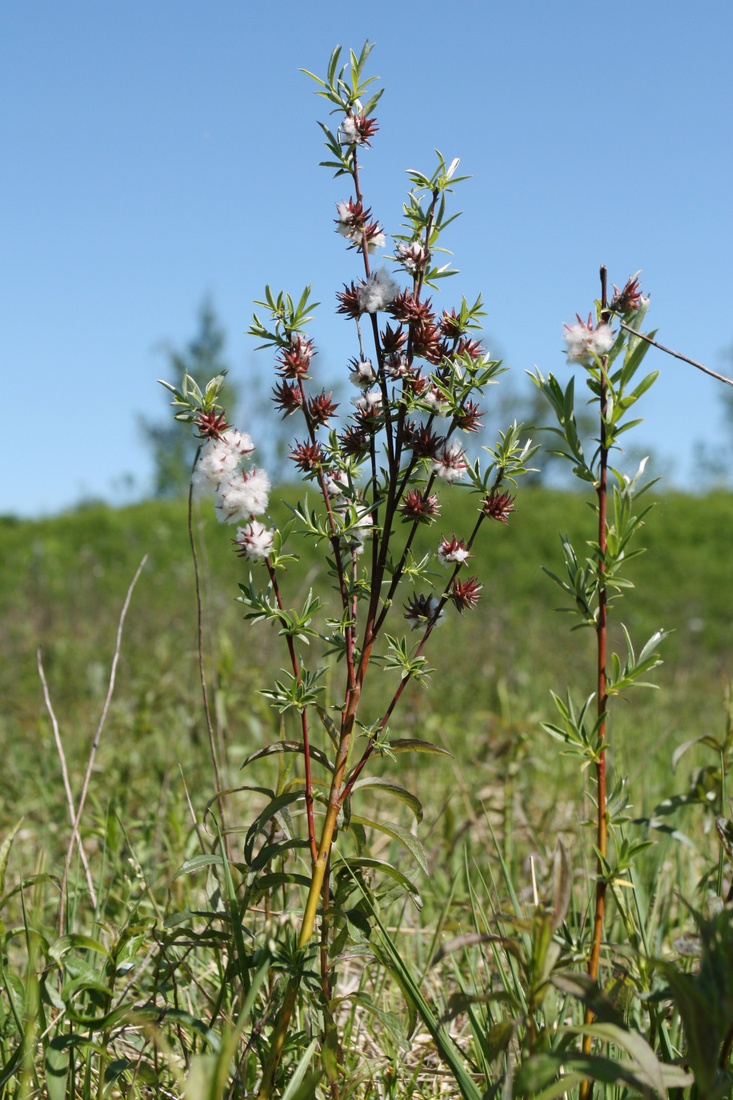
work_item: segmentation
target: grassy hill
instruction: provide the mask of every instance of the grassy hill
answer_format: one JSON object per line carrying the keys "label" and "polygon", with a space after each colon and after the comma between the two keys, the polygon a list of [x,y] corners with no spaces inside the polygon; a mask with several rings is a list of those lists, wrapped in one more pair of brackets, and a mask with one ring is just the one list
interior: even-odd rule
{"label": "grassy hill", "polygon": [[[24,1095],[43,1095],[43,1076],[63,1096],[73,1040],[81,1097],[99,1054],[99,1081],[125,1078],[125,1095],[146,1097],[173,1079],[151,1036],[170,1012],[165,1039],[194,1064],[204,1036],[233,1027],[241,1011],[235,968],[260,965],[236,940],[242,920],[280,961],[287,952],[291,919],[302,903],[298,878],[282,869],[307,870],[305,855],[271,862],[263,880],[245,857],[247,827],[274,791],[299,782],[281,754],[240,770],[246,756],[280,734],[300,736],[287,714],[282,724],[260,694],[288,659],[274,630],[245,623],[236,597],[246,566],[232,553],[230,529],[219,526],[207,509],[197,520],[205,591],[205,659],[222,763],[239,918],[231,923],[211,864],[218,847],[206,812],[215,790],[198,678],[196,607],[185,502],[149,502],[117,511],[95,505],[39,522],[0,521],[2,632],[0,636],[0,839],[17,827],[5,884],[7,848],[0,851],[5,995],[0,988],[0,1058]],[[425,806],[421,823],[391,795],[381,808],[375,790],[357,791],[358,813],[398,824],[362,832],[366,862],[394,861],[424,898],[421,914],[407,904],[384,872],[370,880],[437,1015],[467,996],[456,1023],[465,1049],[490,1061],[497,1028],[509,1040],[524,1010],[517,962],[530,928],[543,928],[536,881],[545,899],[553,888],[552,855],[559,837],[569,852],[575,900],[563,926],[562,967],[577,966],[584,957],[593,870],[588,773],[541,730],[553,712],[550,689],[585,699],[594,689],[594,637],[555,611],[562,596],[543,568],[562,572],[559,534],[569,533],[577,545],[593,538],[593,512],[573,494],[536,489],[522,492],[509,526],[490,524],[469,568],[485,586],[477,609],[461,617],[451,609],[431,640],[432,688],[407,692],[389,735],[426,738],[450,750],[452,757],[400,756],[398,767],[371,760],[370,777],[387,766]],[[628,776],[629,821],[676,794],[689,793],[689,804],[675,815],[628,826],[629,837],[658,840],[635,860],[638,890],[616,889],[605,939],[644,994],[652,987],[634,927],[644,919],[645,950],[657,957],[691,929],[686,899],[698,900],[722,873],[711,817],[727,799],[721,777],[732,761],[701,746],[672,775],[672,753],[685,739],[725,733],[724,697],[733,655],[733,596],[726,549],[733,535],[733,496],[721,492],[704,497],[660,496],[641,538],[649,550],[629,566],[636,585],[612,611],[616,644],[626,623],[638,648],[660,627],[674,632],[663,644],[665,664],[652,675],[660,688],[617,701],[611,719],[611,790],[618,775]],[[75,800],[105,696],[120,607],[142,555],[148,555],[125,625],[116,689],[96,757],[81,834],[93,888],[85,889],[81,864],[71,864],[69,926],[75,934],[57,939],[61,874],[69,844],[69,814],[51,717],[45,707],[36,659],[39,645]],[[410,1049],[422,1086],[408,1095],[430,1096],[444,1071],[401,1036],[413,1030],[397,988],[367,962],[349,1020],[364,1020],[377,1077],[389,1060],[384,1050]],[[432,948],[451,936],[474,945],[496,926],[513,929],[511,911],[520,916],[512,949],[469,947],[435,968]],[[472,523],[472,499],[458,492],[438,524],[425,533],[417,552],[435,550],[439,535],[466,534]],[[308,546],[283,583],[300,600],[310,588],[328,600],[327,576]],[[367,683],[367,705],[377,713],[394,688],[378,666]],[[566,1026],[568,999],[552,991],[542,1007],[550,1032]],[[37,1041],[22,1021],[37,1017],[39,1068],[16,1073],[22,1053]],[[419,872],[403,846],[409,828],[431,873]],[[667,1061],[680,1046],[679,1020],[662,1008],[671,1033]],[[641,1006],[657,1028],[656,999],[667,996],[654,977],[654,995]],[[347,982],[365,942],[338,961]],[[285,817],[271,821],[263,848],[288,826]],[[360,1045],[355,1042],[352,1074],[362,1073]],[[364,919],[349,908],[357,941]],[[327,697],[343,666],[336,665],[326,684]],[[338,888],[347,899],[354,883],[342,877]],[[680,838],[680,827],[694,838],[697,850]],[[374,1019],[361,1009],[381,1005]]]}
{"label": "grassy hill", "polygon": [[[127,586],[144,553],[149,559],[133,599],[124,636],[115,718],[127,749],[132,750],[164,711],[185,707],[183,742],[200,724],[196,678],[196,627],[193,577],[184,503],[151,501],[116,511],[96,504],[42,522],[0,522],[0,597],[4,625],[0,647],[0,692],[4,702],[0,736],[12,762],[4,781],[17,790],[17,749],[48,737],[36,661],[36,647],[42,646],[52,696],[66,727],[69,752],[83,751],[104,691],[118,615]],[[448,614],[428,657],[437,670],[430,693],[419,692],[412,701],[412,719],[459,727],[472,736],[510,705],[514,720],[537,724],[537,715],[548,712],[550,688],[563,692],[568,684],[587,694],[592,688],[593,639],[588,631],[569,632],[569,618],[555,612],[563,596],[543,570],[562,571],[559,534],[568,532],[578,545],[593,536],[591,509],[574,494],[534,489],[522,492],[509,527],[492,524],[481,541],[470,569],[484,584],[482,600],[472,614]],[[722,695],[733,657],[733,587],[726,549],[733,539],[733,496],[716,492],[702,498],[673,494],[659,497],[640,538],[648,550],[629,567],[636,584],[612,612],[613,622],[624,621],[638,647],[658,628],[674,631],[663,645],[665,663],[655,676],[662,692],[637,696],[633,721],[648,724],[650,744],[683,740],[722,720]],[[210,655],[235,742],[247,740],[248,726],[272,720],[253,694],[284,661],[273,631],[243,623],[236,582],[247,577],[243,563],[231,552],[231,529],[219,526],[206,508],[198,521],[203,539]],[[423,534],[421,550],[432,550],[440,533],[467,532],[474,500],[458,492],[439,524]],[[290,592],[310,586],[327,593],[326,579],[315,555],[301,558],[284,583]],[[236,708],[245,696],[249,700],[245,717]],[[626,708],[622,704],[616,720],[623,730]]]}

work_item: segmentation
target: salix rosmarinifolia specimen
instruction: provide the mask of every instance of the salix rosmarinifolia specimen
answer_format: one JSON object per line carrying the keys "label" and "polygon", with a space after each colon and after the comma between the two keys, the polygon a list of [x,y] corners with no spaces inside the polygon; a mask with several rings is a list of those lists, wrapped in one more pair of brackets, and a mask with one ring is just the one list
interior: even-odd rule
{"label": "salix rosmarinifolia specimen", "polygon": [[601,269],[601,296],[589,318],[564,327],[568,362],[580,366],[598,417],[598,435],[591,454],[579,435],[575,414],[575,377],[563,385],[551,374],[546,380],[538,370],[533,379],[551,404],[559,426],[550,429],[559,442],[554,451],[571,463],[574,475],[595,492],[596,534],[578,551],[566,536],[562,538],[565,576],[551,575],[569,600],[565,609],[576,618],[576,628],[587,627],[596,632],[596,659],[595,692],[578,705],[568,692],[566,699],[554,696],[561,721],[544,727],[577,754],[595,771],[597,879],[588,973],[594,980],[598,977],[606,895],[609,886],[626,874],[640,846],[614,833],[615,847],[609,851],[609,833],[614,831],[614,806],[624,807],[622,788],[608,792],[606,758],[610,699],[636,686],[649,686],[645,675],[660,663],[657,648],[665,633],[658,630],[637,653],[623,624],[626,656],[608,652],[609,610],[625,589],[633,587],[625,572],[627,563],[643,550],[632,543],[649,508],[637,504],[654,482],[642,482],[646,459],[632,476],[620,472],[615,465],[622,435],[640,422],[629,418],[630,410],[655,381],[658,371],[637,377],[650,343],[634,334],[642,327],[649,300],[641,295],[637,276],[632,278],[607,301],[605,268]]}
{"label": "salix rosmarinifolia specimen", "polygon": [[[195,484],[214,487],[219,518],[238,525],[234,545],[245,561],[262,563],[268,578],[265,587],[254,573],[239,587],[248,620],[275,624],[288,647],[289,671],[263,693],[277,711],[297,713],[302,741],[287,744],[303,758],[303,785],[287,797],[304,805],[311,876],[297,942],[303,954],[312,940],[321,905],[321,987],[327,1012],[334,985],[327,951],[333,845],[336,832],[368,824],[403,842],[423,862],[417,837],[391,822],[360,819],[351,812],[351,797],[365,784],[419,807],[419,802],[392,778],[366,780],[361,776],[371,757],[432,748],[424,740],[392,737],[388,726],[407,685],[427,681],[426,645],[447,607],[461,614],[476,607],[483,584],[466,570],[474,543],[486,519],[507,523],[515,504],[511,491],[535,450],[514,423],[490,449],[488,465],[468,456],[465,443],[481,428],[481,396],[503,369],[485,351],[476,335],[483,312],[481,299],[437,312],[426,293],[453,271],[434,262],[442,232],[453,218],[446,215],[447,198],[457,181],[458,159],[448,164],[439,153],[433,174],[409,170],[410,190],[388,268],[373,265],[373,253],[386,247],[388,237],[361,192],[360,160],[379,127],[372,113],[380,97],[364,74],[370,44],[340,68],[340,48],[333,52],[325,79],[313,76],[338,121],[324,128],[329,159],[323,163],[348,182],[353,194],[336,203],[335,227],[358,262],[357,274],[337,293],[337,310],[354,328],[354,354],[346,370],[354,388],[353,407],[337,422],[334,396],[313,383],[315,344],[308,332],[314,307],[308,287],[298,299],[266,289],[250,330],[263,347],[275,348],[277,380],[272,396],[278,411],[299,423],[290,456],[301,477],[314,486],[316,504],[300,503],[284,531],[258,517],[267,515],[267,476],[251,464],[252,441],[226,425],[223,411],[206,404],[206,394],[173,394],[181,415],[194,421],[205,440],[193,475]],[[281,578],[291,558],[284,544],[299,534],[320,546],[337,595],[337,613],[328,616],[311,592],[299,608],[288,607]],[[473,527],[464,533],[443,532],[434,545],[438,563],[415,552],[417,530],[440,520],[442,491],[462,483],[478,495]],[[292,973],[273,1031],[260,1096],[269,1096],[300,987],[302,965]],[[376,720],[363,718],[359,708],[368,671],[374,664],[393,677]],[[339,698],[325,698],[325,664],[310,662],[318,639],[343,670]],[[313,782],[312,767],[325,763],[329,776],[327,787]],[[315,728],[326,731],[326,751],[312,744]],[[350,859],[351,869],[378,862]]]}

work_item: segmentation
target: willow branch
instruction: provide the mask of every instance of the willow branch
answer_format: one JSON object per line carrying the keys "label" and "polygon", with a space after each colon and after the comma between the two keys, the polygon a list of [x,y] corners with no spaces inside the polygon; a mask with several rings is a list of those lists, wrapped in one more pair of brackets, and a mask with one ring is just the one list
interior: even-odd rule
{"label": "willow branch", "polygon": [[657,349],[690,365],[721,382],[733,387],[733,380],[721,374],[683,354],[663,345],[651,337],[640,332],[619,319],[620,326],[631,334],[643,340]]}

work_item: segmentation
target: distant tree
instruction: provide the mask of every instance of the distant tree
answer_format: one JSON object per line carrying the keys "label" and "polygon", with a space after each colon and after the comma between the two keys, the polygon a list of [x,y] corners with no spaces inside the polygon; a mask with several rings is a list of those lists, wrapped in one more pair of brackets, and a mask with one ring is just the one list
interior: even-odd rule
{"label": "distant tree", "polygon": [[[140,429],[144,439],[151,452],[154,465],[153,494],[159,498],[181,496],[187,491],[190,473],[197,447],[189,425],[167,419],[160,422],[140,417]],[[165,373],[166,380],[179,387],[186,372],[202,387],[214,376],[228,369],[224,353],[226,338],[212,305],[208,300],[204,300],[198,314],[199,331],[184,350],[179,352],[171,348],[165,350],[169,368]],[[228,379],[224,388],[222,402],[226,410],[228,422],[232,423],[236,413],[238,386]]]}

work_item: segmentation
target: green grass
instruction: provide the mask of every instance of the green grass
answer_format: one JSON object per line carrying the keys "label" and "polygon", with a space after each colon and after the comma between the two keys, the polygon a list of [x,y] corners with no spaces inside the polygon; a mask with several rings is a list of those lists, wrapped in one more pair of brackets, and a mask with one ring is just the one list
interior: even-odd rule
{"label": "green grass", "polygon": [[[228,1058],[216,1063],[215,1050],[251,1028],[278,993],[274,975],[284,962],[294,894],[285,881],[257,899],[237,948],[231,937],[244,881],[234,867],[230,896],[216,864],[174,877],[181,864],[217,849],[206,810],[214,788],[197,676],[195,599],[184,503],[148,502],[116,512],[97,505],[39,522],[0,521],[1,708],[0,839],[23,818],[9,855],[3,909],[5,945],[0,1042],[10,1096],[42,1095],[58,1063],[65,1096],[181,1094],[183,1077],[204,1082],[194,1095],[233,1095]],[[523,986],[505,944],[459,950],[434,969],[429,957],[441,938],[489,929],[532,904],[531,855],[540,892],[551,892],[552,856],[558,836],[570,851],[575,875],[592,872],[591,840],[578,825],[590,813],[584,775],[539,728],[552,714],[549,690],[589,693],[593,680],[593,639],[554,611],[561,595],[542,569],[561,570],[559,532],[580,543],[589,527],[589,506],[572,494],[535,489],[521,493],[509,528],[494,523],[469,566],[485,587],[474,613],[447,615],[427,653],[434,672],[430,691],[413,690],[390,728],[391,735],[424,737],[448,748],[454,757],[408,757],[399,780],[422,797],[426,812],[419,829],[432,875],[418,875],[395,840],[372,840],[371,855],[393,860],[416,881],[425,903],[419,915],[383,882],[377,885],[386,927],[438,1015],[450,996],[467,998],[452,1031],[469,1061],[486,1069],[498,1055],[480,1039],[504,1020],[501,998],[486,1002],[486,991],[511,978],[513,998]],[[636,870],[650,883],[647,931],[660,954],[691,921],[677,893],[696,898],[699,878],[719,857],[704,799],[720,761],[702,747],[671,772],[671,754],[681,741],[725,730],[724,691],[731,659],[733,609],[726,549],[733,531],[733,497],[717,492],[701,498],[672,494],[660,497],[641,540],[649,550],[629,568],[637,586],[614,610],[639,646],[659,627],[675,631],[662,647],[665,663],[654,676],[661,689],[618,702],[611,727],[612,770],[629,776],[630,819],[649,814],[661,800],[697,782],[702,800],[669,819],[695,839],[697,853],[663,832]],[[205,549],[207,665],[226,753],[226,781],[233,786],[277,783],[278,761],[267,759],[240,773],[243,758],[279,733],[279,723],[257,692],[286,660],[272,631],[245,624],[235,597],[245,567],[231,552],[230,533],[206,513],[200,520]],[[340,1008],[355,1096],[393,1087],[382,1063],[389,1054],[402,1075],[393,1095],[437,1095],[442,1072],[430,1045],[404,1045],[408,1018],[399,988],[370,963],[360,978],[357,957],[341,966],[352,991]],[[39,644],[76,797],[103,701],[120,608],[134,571],[145,552],[150,556],[126,620],[117,687],[100,745],[82,830],[99,902],[93,915],[84,896],[82,868],[74,861],[68,929],[93,940],[54,944],[59,882],[69,838],[68,810],[36,665]],[[244,830],[267,798],[242,790],[229,799],[234,862],[241,861]],[[465,532],[473,502],[458,492],[451,508],[422,541],[427,551],[440,533]],[[299,561],[286,579],[289,592],[328,591],[315,556]],[[275,963],[254,1002],[242,999],[268,935],[278,942]],[[621,944],[630,933],[621,887],[607,937]],[[254,1045],[243,1061],[237,1088],[253,1087],[259,1072]],[[572,935],[582,936],[583,912],[568,916],[565,962],[573,956]],[[385,697],[384,677],[374,672],[367,704],[376,710]],[[294,1067],[308,1047],[296,1041],[285,1062]],[[555,990],[543,1010],[562,1013],[562,998]],[[300,1009],[295,1035],[311,1027],[306,1009]],[[351,884],[342,882],[346,906],[358,903]],[[216,1092],[216,1072],[230,1091]]]}

